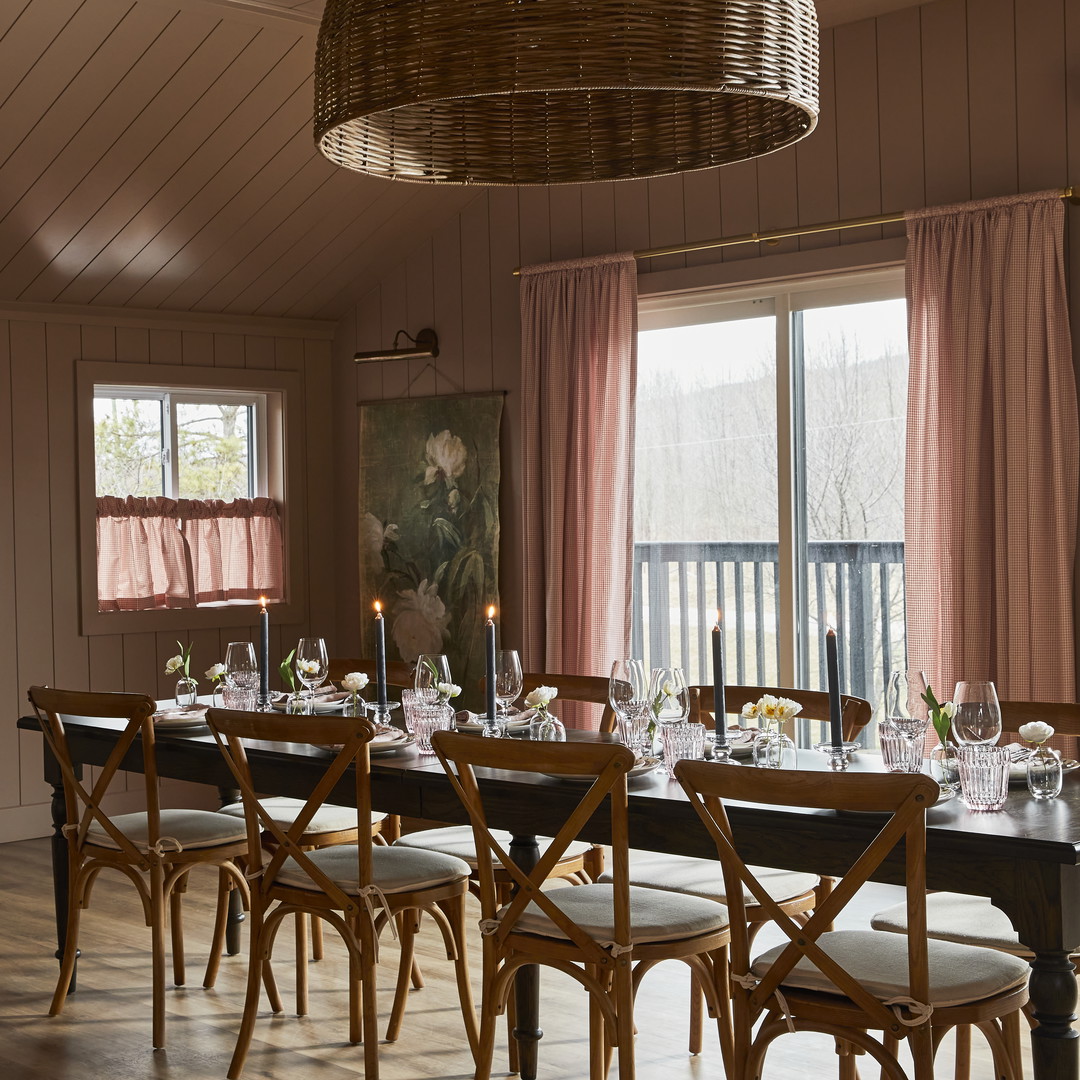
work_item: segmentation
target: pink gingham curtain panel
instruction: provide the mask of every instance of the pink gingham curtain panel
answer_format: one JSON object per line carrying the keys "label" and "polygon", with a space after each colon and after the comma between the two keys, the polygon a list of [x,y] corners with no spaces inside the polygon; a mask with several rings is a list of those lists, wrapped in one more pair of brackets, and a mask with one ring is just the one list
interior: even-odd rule
{"label": "pink gingham curtain panel", "polygon": [[940,700],[950,698],[957,679],[993,679],[1002,700],[1073,701],[1075,688],[1073,594],[1080,444],[1062,251],[1063,207],[1057,192],[1046,192],[908,213],[907,287],[910,359],[905,497],[908,652],[914,666],[924,666]]}
{"label": "pink gingham curtain panel", "polygon": [[[524,507],[524,661],[528,671],[607,676],[612,660],[629,654],[633,555],[633,481],[637,314],[636,262],[630,253],[521,268],[523,483]],[[566,703],[555,710],[567,726],[583,726],[595,720]]]}
{"label": "pink gingham curtain panel", "polygon": [[102,496],[97,499],[98,610],[123,611],[186,607],[229,600],[284,599],[283,536],[278,508],[272,499],[262,498],[226,501]]}

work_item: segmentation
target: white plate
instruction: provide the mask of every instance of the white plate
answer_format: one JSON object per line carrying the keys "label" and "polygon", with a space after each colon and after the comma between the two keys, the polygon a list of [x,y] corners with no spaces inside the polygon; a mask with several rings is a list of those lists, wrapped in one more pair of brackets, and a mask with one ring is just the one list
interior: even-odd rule
{"label": "white plate", "polygon": [[[1026,761],[1015,762],[1011,764],[1009,780],[1010,784],[1025,784],[1027,775],[1027,765]],[[1062,773],[1068,773],[1075,770],[1080,767],[1080,762],[1073,759],[1062,759]]]}
{"label": "white plate", "polygon": [[[316,696],[314,704],[314,714],[329,714],[340,712],[345,701],[350,696],[348,692],[335,692]],[[280,712],[285,712],[288,695],[283,694],[278,697],[272,697],[271,704],[274,710]]]}
{"label": "white plate", "polygon": [[[663,762],[661,757],[646,757],[639,763],[634,765],[627,774],[628,779],[643,775],[656,769]],[[590,775],[576,775],[543,773],[543,775],[559,780],[582,783],[592,783],[597,777]]]}
{"label": "white plate", "polygon": [[163,709],[153,714],[154,726],[157,731],[182,731],[206,726],[206,714],[208,706],[201,704],[196,704],[191,706]]}
{"label": "white plate", "polygon": [[[482,730],[484,723],[484,718],[470,713],[470,718],[466,720],[457,719],[456,724],[458,730],[476,732]],[[510,732],[527,730],[532,722],[534,716],[530,713],[507,721],[506,730]]]}
{"label": "white plate", "polygon": [[377,735],[369,745],[369,754],[375,756],[395,753],[415,743],[415,736],[401,731],[398,736]]}

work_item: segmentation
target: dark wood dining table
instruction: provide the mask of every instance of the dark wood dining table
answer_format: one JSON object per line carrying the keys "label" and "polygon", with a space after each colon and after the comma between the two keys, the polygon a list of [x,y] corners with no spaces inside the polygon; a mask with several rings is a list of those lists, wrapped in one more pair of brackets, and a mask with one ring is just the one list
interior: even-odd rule
{"label": "dark wood dining table", "polygon": [[[1011,918],[1022,942],[1034,952],[1029,990],[1036,1024],[1031,1032],[1035,1080],[1080,1080],[1080,1034],[1073,1027],[1078,992],[1070,953],[1080,948],[1080,771],[1066,777],[1062,795],[1053,801],[1035,802],[1023,786],[1013,788],[1004,811],[976,815],[955,799],[927,811],[928,888],[988,896]],[[728,812],[747,861],[840,877],[881,827],[879,816],[735,803]],[[514,833],[516,853],[527,859],[535,834],[552,835],[581,796],[580,784],[493,770],[479,774],[491,823]],[[385,812],[442,822],[468,823],[440,763],[409,748],[390,756],[372,757],[372,803]],[[630,839],[634,847],[714,858],[715,850],[679,787],[660,770],[631,780]],[[302,798],[310,792],[328,761],[327,751],[305,744],[252,744],[249,753],[259,788]],[[231,790],[231,777],[212,739],[206,730],[157,735],[157,765],[160,776],[215,785],[224,793]],[[63,792],[56,764],[46,751],[45,780],[53,785],[53,864],[59,944],[62,950],[67,894]],[[102,764],[115,743],[120,722],[90,719],[67,722],[72,759],[85,765]],[[518,1028],[523,1078],[531,1080],[536,1076],[539,1023],[538,987],[533,981],[518,996]],[[874,879],[902,885],[903,861],[895,858],[883,864]],[[609,842],[606,823],[599,814],[589,824],[582,838],[598,843]],[[799,768],[823,770],[825,759],[811,751],[799,751]],[[881,770],[879,757],[861,753],[853,759],[852,769]],[[136,744],[123,764],[128,771],[142,771],[141,751]],[[22,717],[18,727],[38,731],[36,717]],[[345,783],[340,797],[350,797]]]}

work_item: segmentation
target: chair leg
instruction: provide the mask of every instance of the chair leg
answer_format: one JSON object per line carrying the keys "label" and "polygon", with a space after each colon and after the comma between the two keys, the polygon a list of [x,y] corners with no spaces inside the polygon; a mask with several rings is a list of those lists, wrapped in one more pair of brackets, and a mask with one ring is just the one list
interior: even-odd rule
{"label": "chair leg", "polygon": [[920,1026],[912,1029],[908,1035],[908,1042],[914,1061],[913,1073],[915,1080],[934,1080],[934,1056],[932,1032],[929,1023],[925,1023]]}
{"label": "chair leg", "polygon": [[971,1060],[971,1025],[962,1024],[955,1027],[955,1043],[954,1080],[969,1080]]}
{"label": "chair leg", "polygon": [[400,956],[394,1001],[386,1035],[387,1041],[396,1041],[399,1036],[405,1010],[414,960],[415,935],[419,924],[418,914],[414,908],[399,913],[396,917],[400,944]]}
{"label": "chair leg", "polygon": [[465,893],[439,901],[437,906],[444,912],[451,927],[455,945],[454,966],[461,1011],[469,1045],[475,1062],[479,1051],[479,1036],[469,974],[467,948],[465,909]]}
{"label": "chair leg", "polygon": [[262,913],[255,910],[256,905],[253,900],[249,931],[250,938],[248,972],[243,1015],[237,1041],[227,1074],[228,1080],[239,1080],[251,1042],[262,990],[263,976],[268,964],[264,955]]}
{"label": "chair leg", "polygon": [[358,915],[360,948],[359,971],[363,1018],[364,1072],[365,1080],[378,1080],[379,1070],[379,1042],[377,1016],[375,951],[376,947],[374,924],[365,911]]}
{"label": "chair leg", "polygon": [[1019,1010],[1001,1018],[1002,1034],[1007,1056],[1015,1073],[1015,1080],[1022,1080],[1023,1075],[1021,1045],[1021,1014]]}
{"label": "chair leg", "polygon": [[174,985],[185,986],[185,958],[184,954],[182,904],[183,894],[186,890],[187,875],[185,874],[175,879],[169,895],[169,911]]}
{"label": "chair leg", "polygon": [[689,1041],[688,1050],[691,1055],[698,1055],[702,1052],[703,1038],[703,993],[692,972],[690,984],[689,1021]]}
{"label": "chair leg", "polygon": [[633,1001],[634,997],[631,966],[628,958],[620,957],[615,963],[613,986],[616,1012],[616,1022],[619,1068],[619,1080],[635,1080]]}
{"label": "chair leg", "polygon": [[64,1007],[75,968],[78,952],[78,942],[80,926],[81,907],[79,901],[82,884],[75,859],[69,859],[68,879],[70,884],[68,892],[65,946],[60,968],[60,972],[49,1011],[50,1016],[59,1015]]}
{"label": "chair leg", "polygon": [[[601,1009],[593,993],[589,993],[589,1080],[603,1080],[606,1075],[607,1059],[605,1048],[607,1037],[606,1027]],[[598,965],[586,965],[587,974],[596,980],[601,977]]]}
{"label": "chair leg", "polygon": [[[305,1016],[308,1012],[308,954],[307,950],[308,916],[302,912],[297,912],[294,917],[295,923],[296,1001],[296,1015]],[[318,917],[314,917],[311,922],[319,922]]]}
{"label": "chair leg", "polygon": [[[819,883],[814,890],[815,894],[815,910],[819,909],[832,892],[836,882],[835,878],[824,876],[819,878]],[[824,932],[828,932],[834,929],[831,923],[824,927]]]}
{"label": "chair leg", "polygon": [[314,962],[323,960],[324,956],[324,937],[323,920],[316,916],[311,916],[311,957]]}
{"label": "chair leg", "polygon": [[165,940],[166,907],[164,893],[164,867],[159,861],[152,861],[149,872],[152,951],[152,1015],[153,1045],[155,1049],[165,1047],[165,975],[166,969]]}
{"label": "chair leg", "polygon": [[208,960],[202,987],[210,989],[215,985],[222,955],[225,948],[233,881],[224,868],[218,868],[218,887],[213,934]]}

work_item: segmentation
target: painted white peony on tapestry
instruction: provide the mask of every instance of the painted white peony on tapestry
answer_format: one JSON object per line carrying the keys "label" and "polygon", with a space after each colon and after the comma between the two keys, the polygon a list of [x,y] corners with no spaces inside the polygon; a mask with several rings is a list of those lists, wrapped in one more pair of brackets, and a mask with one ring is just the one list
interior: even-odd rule
{"label": "painted white peony on tapestry", "polygon": [[[498,435],[502,404],[501,394],[444,398],[414,399],[361,406],[360,512],[359,531],[361,611],[370,611],[373,600],[380,599],[387,609],[390,652],[411,663],[420,653],[447,653],[455,682],[465,687],[467,705],[483,676],[482,608],[498,604],[499,480]],[[370,627],[362,617],[363,648],[373,651]]]}

